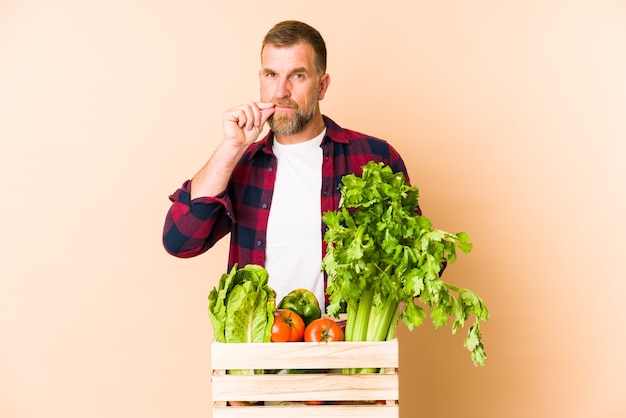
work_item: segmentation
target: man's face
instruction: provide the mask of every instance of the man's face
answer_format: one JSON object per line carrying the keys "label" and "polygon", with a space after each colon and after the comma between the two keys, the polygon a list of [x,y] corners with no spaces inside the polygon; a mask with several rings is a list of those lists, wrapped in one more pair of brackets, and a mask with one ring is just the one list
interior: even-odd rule
{"label": "man's face", "polygon": [[293,135],[303,130],[308,123],[319,113],[318,101],[324,97],[325,88],[323,83],[324,77],[319,75],[315,63],[315,53],[312,47],[307,43],[301,42],[292,46],[279,48],[271,45],[266,45],[261,52],[262,66],[260,73],[261,102],[272,102],[276,105],[274,113],[268,120],[269,125],[275,134],[283,136]]}

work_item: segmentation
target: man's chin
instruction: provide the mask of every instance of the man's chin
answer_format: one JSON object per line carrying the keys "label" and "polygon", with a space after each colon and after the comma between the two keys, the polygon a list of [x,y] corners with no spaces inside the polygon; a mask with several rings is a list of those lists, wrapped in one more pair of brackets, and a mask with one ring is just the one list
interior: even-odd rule
{"label": "man's chin", "polygon": [[293,135],[303,131],[308,124],[313,119],[313,115],[306,116],[300,113],[290,116],[280,113],[273,113],[268,120],[269,127],[275,134],[283,136]]}
{"label": "man's chin", "polygon": [[282,135],[291,135],[297,132],[297,128],[292,118],[280,117],[276,117],[277,115],[275,112],[268,121],[270,128],[275,134]]}

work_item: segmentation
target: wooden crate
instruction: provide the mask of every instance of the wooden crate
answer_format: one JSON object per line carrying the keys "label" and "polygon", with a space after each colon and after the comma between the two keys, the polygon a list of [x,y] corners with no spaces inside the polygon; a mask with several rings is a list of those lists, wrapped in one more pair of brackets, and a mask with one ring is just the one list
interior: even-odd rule
{"label": "wooden crate", "polygon": [[[214,418],[281,417],[374,417],[399,418],[398,345],[397,340],[381,342],[281,343],[235,343],[229,344],[213,342],[212,347],[212,393]],[[310,369],[308,374],[281,374],[271,373],[243,375],[226,373],[235,369],[255,369],[270,370],[293,369]],[[384,368],[384,373],[362,374],[341,374],[341,368]],[[247,401],[260,403],[254,405],[232,406],[228,402]],[[307,405],[302,402],[311,400],[328,402],[321,405]]]}

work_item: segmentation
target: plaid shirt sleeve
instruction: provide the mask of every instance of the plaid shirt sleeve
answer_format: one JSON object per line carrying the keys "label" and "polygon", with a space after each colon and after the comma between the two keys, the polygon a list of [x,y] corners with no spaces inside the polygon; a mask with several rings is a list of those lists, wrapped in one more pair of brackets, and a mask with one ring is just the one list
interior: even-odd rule
{"label": "plaid shirt sleeve", "polygon": [[186,258],[198,255],[208,250],[220,239],[230,232],[233,219],[233,212],[231,203],[227,193],[223,193],[215,197],[203,197],[192,200],[190,198],[190,189],[191,181],[187,180],[170,198],[172,204],[166,216],[163,234],[163,243],[167,252],[178,257]]}

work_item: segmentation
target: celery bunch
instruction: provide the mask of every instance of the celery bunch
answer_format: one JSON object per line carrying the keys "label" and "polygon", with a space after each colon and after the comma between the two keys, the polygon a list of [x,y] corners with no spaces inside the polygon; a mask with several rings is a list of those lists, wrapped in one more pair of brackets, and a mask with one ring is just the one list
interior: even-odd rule
{"label": "celery bunch", "polygon": [[322,269],[328,274],[329,314],[336,315],[345,309],[347,315],[345,341],[382,341],[394,338],[398,321],[402,320],[410,331],[421,324],[426,316],[425,306],[430,309],[430,318],[437,329],[452,320],[452,333],[463,327],[471,315],[475,315],[475,322],[470,326],[464,344],[470,353],[474,365],[485,365],[486,355],[480,334],[480,322],[488,319],[489,313],[482,299],[469,289],[462,289],[443,281],[441,277],[444,268],[456,260],[456,248],[467,254],[473,248],[465,232],[455,234],[435,229],[427,218],[419,214],[418,189],[407,182],[403,173],[393,173],[391,168],[381,163],[370,162],[363,167],[362,176],[347,175],[342,178],[339,210],[326,212],[322,218],[328,229],[324,237],[327,247],[327,252],[322,262]]}

